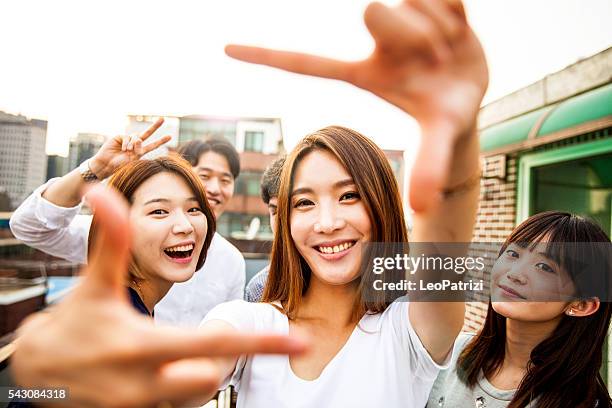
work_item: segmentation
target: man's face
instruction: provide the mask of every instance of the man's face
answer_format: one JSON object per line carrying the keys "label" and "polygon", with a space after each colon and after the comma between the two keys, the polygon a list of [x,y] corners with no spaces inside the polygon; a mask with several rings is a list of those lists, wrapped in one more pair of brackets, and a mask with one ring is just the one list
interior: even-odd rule
{"label": "man's face", "polygon": [[197,164],[193,169],[198,175],[203,182],[205,187],[207,200],[217,219],[222,214],[233,195],[234,191],[234,179],[230,169],[228,160],[222,155],[212,151],[208,151],[200,156]]}
{"label": "man's face", "polygon": [[276,218],[278,207],[278,197],[271,197],[268,204],[268,208],[270,219],[270,226],[273,233],[275,233],[276,225]]}

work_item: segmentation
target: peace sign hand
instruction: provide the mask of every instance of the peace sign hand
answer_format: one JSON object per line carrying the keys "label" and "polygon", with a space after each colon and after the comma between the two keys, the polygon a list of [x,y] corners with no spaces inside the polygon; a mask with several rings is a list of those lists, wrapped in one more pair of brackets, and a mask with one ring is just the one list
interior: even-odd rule
{"label": "peace sign hand", "polygon": [[15,351],[11,359],[11,368],[16,384],[28,388],[60,387],[68,389],[69,399],[61,402],[70,407],[100,407],[155,406],[164,402],[180,406],[198,401],[200,405],[214,395],[221,380],[216,361],[218,357],[236,357],[242,354],[265,353],[297,354],[305,350],[305,344],[302,340],[280,335],[250,335],[231,332],[204,333],[168,327],[156,327],[151,320],[137,313],[129,303],[125,284],[130,242],[127,203],[118,193],[98,184],[86,195],[100,221],[100,234],[93,249],[91,260],[83,274],[83,280],[65,300],[48,312],[37,313],[28,318],[18,331]]}
{"label": "peace sign hand", "polygon": [[139,159],[144,155],[156,149],[171,140],[171,136],[167,135],[157,140],[146,145],[142,145],[164,122],[164,118],[159,118],[155,123],[148,128],[145,132],[138,136],[116,136],[106,141],[100,149],[89,162],[89,166],[92,172],[101,180],[106,178],[113,174],[116,170],[125,164]]}
{"label": "peace sign hand", "polygon": [[488,83],[488,70],[481,46],[468,24],[461,0],[406,0],[392,9],[379,3],[371,3],[365,11],[364,21],[377,45],[371,55],[362,61],[348,62],[299,53],[279,51],[261,48],[232,45],[225,47],[228,56],[248,62],[267,65],[297,73],[342,80],[374,93],[408,113],[418,121],[423,131],[423,138],[411,178],[410,200],[415,211],[425,210],[443,188],[447,179],[457,143],[474,136],[476,117]]}

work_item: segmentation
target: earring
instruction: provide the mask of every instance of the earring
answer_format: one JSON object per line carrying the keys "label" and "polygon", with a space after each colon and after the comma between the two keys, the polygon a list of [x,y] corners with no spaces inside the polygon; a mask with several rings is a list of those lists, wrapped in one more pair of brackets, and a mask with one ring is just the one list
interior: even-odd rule
{"label": "earring", "polygon": [[573,309],[569,309],[568,314],[568,315],[573,316],[575,312],[574,311]]}

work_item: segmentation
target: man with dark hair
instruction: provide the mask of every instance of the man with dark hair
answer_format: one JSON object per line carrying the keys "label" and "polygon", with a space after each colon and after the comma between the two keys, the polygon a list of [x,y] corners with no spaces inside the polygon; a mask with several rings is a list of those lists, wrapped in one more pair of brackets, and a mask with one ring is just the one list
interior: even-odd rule
{"label": "man with dark hair", "polygon": [[[273,233],[275,233],[275,228],[278,200],[278,196],[280,184],[280,178],[285,160],[285,156],[281,156],[269,165],[262,176],[261,187],[261,197],[268,207],[270,219],[270,225]],[[252,302],[259,302],[262,296],[264,287],[267,280],[269,266],[266,266],[254,276],[249,282],[245,291],[245,300]]]}
{"label": "man with dark hair", "polygon": [[217,218],[223,213],[234,192],[234,183],[239,175],[240,169],[240,163],[239,154],[227,139],[213,138],[208,138],[203,140],[192,140],[178,147],[178,153],[190,163],[195,171],[200,177],[204,183],[207,191],[207,196],[209,203]]}
{"label": "man with dark hair", "polygon": [[[155,320],[181,326],[196,326],[215,305],[243,297],[245,281],[245,261],[239,250],[219,234],[215,233],[212,240],[204,266],[187,282],[175,284],[155,308]],[[240,161],[238,152],[230,142],[221,138],[207,138],[203,140],[193,140],[179,146],[177,152],[189,162],[204,184],[207,199],[217,221],[233,196],[235,181],[240,171]]]}

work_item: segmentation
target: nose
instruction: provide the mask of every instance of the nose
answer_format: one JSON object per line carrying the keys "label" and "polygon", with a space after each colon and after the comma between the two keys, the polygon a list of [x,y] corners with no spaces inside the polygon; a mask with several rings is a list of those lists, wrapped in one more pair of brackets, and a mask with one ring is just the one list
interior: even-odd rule
{"label": "nose", "polygon": [[184,212],[181,211],[177,213],[174,221],[172,231],[175,234],[181,234],[186,235],[191,234],[194,230],[194,228],[188,217]]}
{"label": "nose", "polygon": [[213,195],[213,196],[221,194],[220,193],[220,186],[218,178],[214,177],[211,177],[211,178],[205,181],[205,187],[207,194]]}
{"label": "nose", "polygon": [[342,229],[345,225],[345,220],[339,215],[335,205],[331,204],[327,204],[321,203],[320,206],[317,223],[315,221],[314,228],[314,232],[319,233],[329,234],[337,230]]}
{"label": "nose", "polygon": [[506,277],[513,282],[518,284],[523,285],[527,283],[527,279],[525,275],[525,266],[520,264],[522,262],[517,262],[510,268],[506,274]]}

